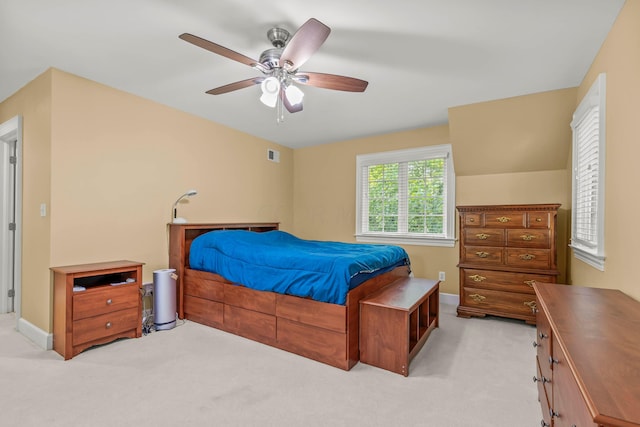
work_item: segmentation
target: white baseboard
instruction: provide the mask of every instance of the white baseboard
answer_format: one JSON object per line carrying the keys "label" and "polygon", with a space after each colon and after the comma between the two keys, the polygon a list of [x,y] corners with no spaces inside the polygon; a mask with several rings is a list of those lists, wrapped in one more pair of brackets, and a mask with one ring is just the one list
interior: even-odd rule
{"label": "white baseboard", "polygon": [[25,319],[21,317],[18,321],[17,328],[20,333],[28,338],[41,348],[45,350],[49,350],[53,349],[53,334],[44,331],[31,323]]}
{"label": "white baseboard", "polygon": [[450,305],[455,305],[455,306],[459,305],[459,295],[453,294],[444,293],[440,293],[439,297],[440,299],[440,303]]}

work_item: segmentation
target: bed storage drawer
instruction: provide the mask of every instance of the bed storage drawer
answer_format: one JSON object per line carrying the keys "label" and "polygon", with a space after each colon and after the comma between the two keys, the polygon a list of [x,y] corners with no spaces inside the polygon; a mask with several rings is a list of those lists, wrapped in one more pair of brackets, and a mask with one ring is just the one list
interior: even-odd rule
{"label": "bed storage drawer", "polygon": [[224,329],[235,334],[260,342],[272,345],[276,342],[276,320],[275,316],[266,314],[229,305],[224,305]]}
{"label": "bed storage drawer", "polygon": [[216,281],[201,279],[196,279],[194,280],[185,281],[184,292],[185,295],[193,296],[210,300],[222,302],[224,301],[224,284]]}
{"label": "bed storage drawer", "polygon": [[275,293],[264,291],[256,291],[240,285],[229,284],[225,284],[224,289],[224,300],[225,304],[271,315],[275,315],[276,311],[275,307],[276,295]]}
{"label": "bed storage drawer", "polygon": [[346,346],[346,334],[306,325],[284,319],[279,319],[277,326],[277,346],[284,349],[327,364],[343,368],[345,368],[335,361],[347,363]]}
{"label": "bed storage drawer", "polygon": [[193,321],[215,327],[221,327],[223,323],[223,304],[219,302],[213,301],[207,299],[190,296],[185,296],[183,305],[184,307],[185,316]]}
{"label": "bed storage drawer", "polygon": [[279,318],[284,318],[309,325],[327,329],[342,333],[346,333],[346,307],[341,305],[329,304],[325,304],[309,299],[303,299],[286,295],[276,295],[276,313]]}

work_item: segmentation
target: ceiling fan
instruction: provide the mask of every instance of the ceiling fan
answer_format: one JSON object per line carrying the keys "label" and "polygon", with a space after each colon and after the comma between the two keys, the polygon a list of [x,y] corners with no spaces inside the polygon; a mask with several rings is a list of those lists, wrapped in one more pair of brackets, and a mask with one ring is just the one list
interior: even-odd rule
{"label": "ceiling fan", "polygon": [[302,25],[292,36],[287,30],[278,27],[272,28],[266,34],[274,47],[266,50],[256,60],[212,42],[188,33],[181,34],[179,38],[209,51],[249,66],[261,72],[262,76],[242,80],[209,90],[207,94],[218,95],[260,84],[262,91],[261,100],[264,104],[278,109],[277,118],[280,123],[283,119],[284,108],[292,114],[302,110],[303,93],[294,83],[341,91],[364,92],[369,82],[356,78],[324,73],[298,71],[300,67],[317,51],[327,38],[330,32],[330,28],[312,17]]}

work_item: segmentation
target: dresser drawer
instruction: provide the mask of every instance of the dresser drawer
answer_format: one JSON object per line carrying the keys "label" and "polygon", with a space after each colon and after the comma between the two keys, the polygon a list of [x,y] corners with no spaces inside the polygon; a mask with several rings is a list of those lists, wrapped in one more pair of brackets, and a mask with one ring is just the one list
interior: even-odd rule
{"label": "dresser drawer", "polygon": [[499,247],[468,246],[467,246],[462,248],[461,253],[461,262],[464,263],[499,265],[503,264],[503,248]]}
{"label": "dresser drawer", "polygon": [[525,227],[526,221],[526,212],[499,212],[491,212],[485,213],[484,222],[486,227],[515,228],[521,228]]}
{"label": "dresser drawer", "polygon": [[549,360],[553,353],[552,342],[553,344],[552,334],[549,321],[544,313],[540,309],[536,314],[536,338],[535,342],[536,346],[536,354],[540,369],[542,375],[548,379],[552,379],[552,369]]}
{"label": "dresser drawer", "polygon": [[512,247],[535,248],[550,248],[550,231],[547,229],[514,229],[512,230],[506,230],[507,234],[507,246]]}
{"label": "dresser drawer", "polygon": [[505,291],[527,293],[534,294],[533,283],[538,282],[555,282],[555,276],[548,276],[537,274],[532,274],[513,272],[509,272],[490,270],[468,269],[461,269],[462,276],[461,280],[464,286]]}
{"label": "dresser drawer", "polygon": [[74,346],[130,330],[135,330],[141,321],[137,308],[116,311],[97,316],[75,321],[73,323],[73,344]]}
{"label": "dresser drawer", "polygon": [[462,213],[461,221],[465,226],[472,227],[484,227],[484,216],[482,213],[468,212],[463,214]]}
{"label": "dresser drawer", "polygon": [[536,306],[535,296],[525,293],[505,292],[478,288],[466,287],[463,290],[463,297],[464,305],[487,310],[494,310],[506,314],[525,316],[532,316],[532,311]]}
{"label": "dresser drawer", "polygon": [[532,228],[549,228],[551,224],[551,214],[548,212],[527,212],[527,227]]}
{"label": "dresser drawer", "polygon": [[141,297],[137,284],[106,287],[96,290],[90,290],[74,293],[73,298],[73,320],[77,320],[102,314],[129,308],[137,308]]}
{"label": "dresser drawer", "polygon": [[480,228],[468,228],[464,230],[464,244],[468,246],[503,246],[505,242],[505,231],[502,229]]}
{"label": "dresser drawer", "polygon": [[539,359],[536,363],[537,367],[537,376],[536,374],[538,393],[538,399],[540,403],[542,412],[543,419],[549,427],[551,424],[551,418],[550,413],[552,398],[551,378],[549,376],[548,378],[543,375],[540,369]]}
{"label": "dresser drawer", "polygon": [[551,254],[549,249],[528,249],[506,248],[506,265],[516,267],[531,269],[549,269],[551,262]]}

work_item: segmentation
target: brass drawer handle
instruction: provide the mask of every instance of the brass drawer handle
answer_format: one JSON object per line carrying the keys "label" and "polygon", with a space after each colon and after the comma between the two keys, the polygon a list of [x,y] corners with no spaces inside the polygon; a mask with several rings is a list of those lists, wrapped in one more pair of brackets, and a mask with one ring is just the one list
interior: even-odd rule
{"label": "brass drawer handle", "polygon": [[481,282],[485,280],[486,278],[485,276],[477,275],[478,274],[469,276],[469,278],[476,282]]}
{"label": "brass drawer handle", "polygon": [[523,303],[524,305],[529,307],[534,313],[537,311],[537,306],[536,301],[528,301]]}
{"label": "brass drawer handle", "polygon": [[536,238],[536,236],[535,235],[525,234],[521,236],[522,240],[526,241],[530,241]]}
{"label": "brass drawer handle", "polygon": [[510,221],[511,219],[511,218],[503,216],[501,217],[496,218],[498,222],[505,223]]}
{"label": "brass drawer handle", "polygon": [[475,253],[477,254],[476,255],[481,258],[486,258],[490,255],[489,254],[488,252],[480,251]]}
{"label": "brass drawer handle", "polygon": [[112,325],[111,322],[107,322],[105,326],[107,328],[105,329],[110,329]]}
{"label": "brass drawer handle", "polygon": [[522,260],[531,260],[535,259],[535,255],[529,254],[523,254],[519,256]]}
{"label": "brass drawer handle", "polygon": [[536,222],[542,222],[542,218],[538,217],[536,218]]}
{"label": "brass drawer handle", "polygon": [[469,218],[468,221],[472,223],[476,221],[475,220],[474,218]]}
{"label": "brass drawer handle", "polygon": [[112,303],[112,299],[110,298],[106,300],[106,304],[109,305],[113,304]]}
{"label": "brass drawer handle", "polygon": [[483,302],[486,298],[486,297],[479,294],[470,294],[469,297],[475,301],[478,302]]}
{"label": "brass drawer handle", "polygon": [[487,237],[490,237],[490,235],[483,233],[478,233],[480,234],[476,234],[476,237],[481,240],[485,240],[489,238]]}
{"label": "brass drawer handle", "polygon": [[534,287],[532,286],[537,282],[534,280],[525,280],[524,283],[530,287]]}

